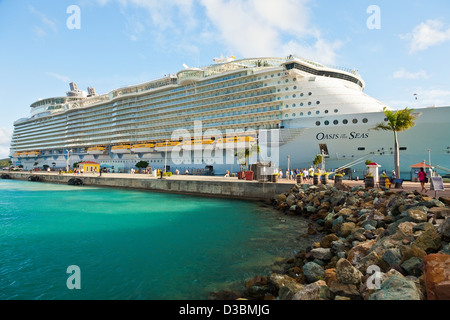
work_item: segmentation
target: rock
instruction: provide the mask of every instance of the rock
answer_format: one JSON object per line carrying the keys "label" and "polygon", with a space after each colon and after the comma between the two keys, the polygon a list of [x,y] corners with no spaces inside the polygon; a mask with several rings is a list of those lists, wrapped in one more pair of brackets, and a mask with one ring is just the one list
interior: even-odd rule
{"label": "rock", "polygon": [[334,241],[338,241],[340,240],[338,236],[335,234],[329,234],[322,238],[322,239],[320,242],[320,246],[323,248],[331,248],[332,246],[332,242]]}
{"label": "rock", "polygon": [[292,300],[296,293],[302,290],[303,290],[304,286],[299,283],[293,282],[291,282],[286,285],[281,287],[278,292],[278,296],[280,300]]}
{"label": "rock", "polygon": [[370,295],[369,300],[420,300],[420,295],[418,290],[415,284],[411,281],[400,275],[392,275],[386,280],[381,284],[381,288],[374,293]]}
{"label": "rock", "polygon": [[285,194],[280,194],[276,196],[275,199],[278,204],[285,202],[286,202],[287,197],[286,196]]}
{"label": "rock", "polygon": [[321,260],[329,260],[333,257],[333,253],[331,252],[331,248],[317,248],[312,250],[311,249],[311,254],[313,257],[313,258]]}
{"label": "rock", "polygon": [[375,245],[376,241],[374,238],[373,240],[367,241],[366,241],[355,246],[351,249],[350,250],[348,254],[348,260],[354,265],[358,264],[360,259],[367,255],[369,251]]}
{"label": "rock", "polygon": [[275,273],[273,273],[269,276],[268,281],[269,287],[271,292],[279,297],[280,300],[291,300],[295,293],[303,289],[303,285],[299,283],[289,276]]}
{"label": "rock", "polygon": [[316,281],[324,279],[324,268],[318,264],[314,262],[309,262],[303,265],[303,273],[307,280],[309,284],[310,283],[316,282]]}
{"label": "rock", "polygon": [[446,217],[450,217],[450,208],[444,207],[433,207],[428,210],[428,216],[429,216],[433,217],[434,220],[439,219],[445,219]]}
{"label": "rock", "polygon": [[362,300],[361,294],[360,293],[356,285],[347,284],[343,284],[338,282],[333,282],[329,287],[331,299],[335,299],[336,296],[346,297],[351,299],[352,300]]}
{"label": "rock", "polygon": [[413,275],[411,276],[419,277],[422,273],[422,269],[421,269],[423,262],[421,261],[423,260],[416,257],[412,257],[401,264],[401,267],[405,270],[408,275]]}
{"label": "rock", "polygon": [[450,241],[450,217],[446,217],[444,221],[438,228],[438,230],[437,230],[443,241]]}
{"label": "rock", "polygon": [[423,266],[425,286],[428,300],[450,300],[450,255],[438,254],[431,254],[426,256],[423,260],[424,266]]}
{"label": "rock", "polygon": [[439,201],[440,201],[445,204],[445,205],[450,206],[450,197],[439,197]]}
{"label": "rock", "polygon": [[360,285],[362,276],[361,272],[354,267],[352,265],[348,260],[344,259],[341,259],[337,262],[336,267],[336,276],[339,283],[345,284],[349,284]]}
{"label": "rock", "polygon": [[401,246],[399,247],[401,254],[402,258],[402,262],[403,262],[413,257],[416,257],[420,259],[421,260],[427,255],[425,251],[418,247],[414,244],[410,245],[412,246]]}
{"label": "rock", "polygon": [[343,241],[339,240],[338,240],[331,242],[331,249],[335,254],[339,252],[345,252],[347,250],[347,246],[346,245]]}
{"label": "rock", "polygon": [[330,294],[329,289],[325,282],[326,281],[320,280],[305,286],[302,290],[298,292],[294,295],[292,300],[309,300],[307,301],[316,300],[329,300],[330,298]]}
{"label": "rock", "polygon": [[355,223],[351,222],[346,222],[348,223],[343,223],[340,229],[340,235],[345,238],[351,234],[353,229],[355,229],[356,226]]}
{"label": "rock", "polygon": [[382,257],[385,262],[390,266],[397,265],[399,265],[401,261],[401,254],[399,249],[397,248],[394,248],[386,250]]}
{"label": "rock", "polygon": [[326,269],[324,275],[325,281],[328,286],[330,286],[332,282],[337,282],[338,280],[337,281],[336,269],[334,268],[329,268],[331,269]]}
{"label": "rock", "polygon": [[427,221],[427,213],[421,210],[414,209],[410,209],[409,211],[408,209],[408,217],[414,222],[423,222]]}
{"label": "rock", "polygon": [[397,230],[402,232],[403,234],[407,235],[411,235],[414,233],[413,228],[414,228],[414,224],[411,222],[402,222],[397,226]]}
{"label": "rock", "polygon": [[289,194],[285,201],[286,201],[286,202],[289,207],[293,206],[296,202],[296,198],[294,194],[292,193],[290,194]]}
{"label": "rock", "polygon": [[425,231],[421,233],[413,243],[414,244],[418,247],[428,253],[432,253],[434,251],[438,251],[441,246],[441,238],[434,227],[429,223],[428,222],[425,226]]}

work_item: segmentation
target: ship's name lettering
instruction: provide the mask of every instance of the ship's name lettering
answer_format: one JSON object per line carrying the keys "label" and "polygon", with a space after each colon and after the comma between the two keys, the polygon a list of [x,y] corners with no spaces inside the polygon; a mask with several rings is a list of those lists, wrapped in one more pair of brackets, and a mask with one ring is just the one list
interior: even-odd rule
{"label": "ship's name lettering", "polygon": [[369,133],[364,133],[352,132],[348,134],[335,134],[337,133],[331,134],[326,134],[321,132],[316,135],[316,139],[320,141],[325,140],[329,140],[346,139],[350,140],[357,139],[366,139],[369,137]]}

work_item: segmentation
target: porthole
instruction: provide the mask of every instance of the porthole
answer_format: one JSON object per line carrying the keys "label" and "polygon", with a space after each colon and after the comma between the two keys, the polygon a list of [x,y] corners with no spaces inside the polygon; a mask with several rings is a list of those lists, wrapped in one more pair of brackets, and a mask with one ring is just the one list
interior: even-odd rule
{"label": "porthole", "polygon": [[323,123],[328,126],[329,125],[329,121],[327,120]]}
{"label": "porthole", "polygon": [[285,82],[288,83],[289,81],[289,79],[286,79]]}
{"label": "porthole", "polygon": [[366,118],[364,118],[363,121],[363,123],[368,123],[368,119]]}
{"label": "porthole", "polygon": [[311,111],[310,112],[309,110],[308,115],[311,115]]}
{"label": "porthole", "polygon": [[330,112],[327,110],[324,111],[326,115],[327,114]]}
{"label": "porthole", "polygon": [[291,97],[296,98],[296,94],[292,94],[294,95]]}
{"label": "porthole", "polygon": [[300,103],[300,106],[304,106],[304,104],[302,103]]}
{"label": "porthole", "polygon": [[300,116],[303,116],[304,115],[302,111],[300,114]]}
{"label": "porthole", "polygon": [[288,114],[286,114],[285,116],[287,119],[288,115]]}
{"label": "porthole", "polygon": [[334,125],[338,125],[339,123],[339,121],[338,120],[334,120],[333,123]]}
{"label": "porthole", "polygon": [[316,111],[317,116],[319,113],[320,115],[320,111]]}
{"label": "porthole", "polygon": [[300,97],[303,97],[305,95],[302,93],[301,92]]}
{"label": "porthole", "polygon": [[285,108],[289,108],[289,105],[286,105]]}
{"label": "porthole", "polygon": [[296,82],[298,80],[295,78],[293,78],[292,81]]}
{"label": "porthole", "polygon": [[317,101],[316,104],[319,105],[320,103],[320,101]]}
{"label": "porthole", "polygon": [[321,122],[320,121],[316,121],[316,126],[320,126]]}
{"label": "porthole", "polygon": [[292,117],[295,117],[297,115],[294,113],[293,112]]}
{"label": "porthole", "polygon": [[291,106],[295,108],[296,106],[295,102],[294,104]]}
{"label": "porthole", "polygon": [[294,86],[293,89],[296,90],[297,88],[297,86]]}
{"label": "porthole", "polygon": [[310,102],[308,102],[308,105],[311,106],[313,104]]}
{"label": "porthole", "polygon": [[338,113],[338,109],[334,109],[334,113]]}
{"label": "porthole", "polygon": [[346,119],[344,119],[343,122],[343,124],[348,124],[348,120]]}
{"label": "porthole", "polygon": [[287,91],[290,89],[287,87],[284,89]]}
{"label": "porthole", "polygon": [[309,92],[308,95],[311,96],[312,94],[312,92]]}
{"label": "porthole", "polygon": [[357,119],[353,119],[352,121],[355,125],[356,123],[357,125],[358,121]]}

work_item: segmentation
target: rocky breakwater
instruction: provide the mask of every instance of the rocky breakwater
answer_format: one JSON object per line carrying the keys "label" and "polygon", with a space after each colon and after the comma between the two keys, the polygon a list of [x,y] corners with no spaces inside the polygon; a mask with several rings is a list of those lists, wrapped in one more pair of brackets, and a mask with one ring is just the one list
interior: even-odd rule
{"label": "rocky breakwater", "polygon": [[405,300],[450,299],[450,199],[446,198],[435,199],[415,192],[395,192],[388,189],[366,189],[362,186],[351,188],[346,185],[335,186],[329,185],[312,186],[308,185],[297,185],[288,193],[276,196],[273,200],[274,207],[288,215],[295,215],[312,220],[308,234],[318,233],[322,235],[320,242],[314,242],[313,246],[298,253],[293,257],[283,261],[279,270],[265,277],[260,276],[248,281],[242,297],[248,299],[331,300]]}

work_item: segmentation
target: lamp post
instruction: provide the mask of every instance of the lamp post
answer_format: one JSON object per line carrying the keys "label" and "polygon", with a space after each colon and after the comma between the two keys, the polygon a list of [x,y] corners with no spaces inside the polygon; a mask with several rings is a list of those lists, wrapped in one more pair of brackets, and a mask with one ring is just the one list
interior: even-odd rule
{"label": "lamp post", "polygon": [[72,151],[72,149],[68,150],[66,150],[68,154],[67,156],[66,163],[66,172],[70,171],[69,170],[69,162],[70,154]]}

